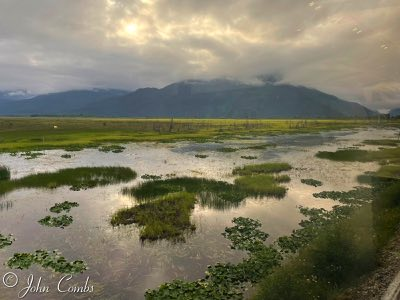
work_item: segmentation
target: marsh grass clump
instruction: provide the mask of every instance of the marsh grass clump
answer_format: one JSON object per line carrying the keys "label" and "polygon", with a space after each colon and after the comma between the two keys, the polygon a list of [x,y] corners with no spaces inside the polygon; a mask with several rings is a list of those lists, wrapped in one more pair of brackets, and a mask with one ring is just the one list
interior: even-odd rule
{"label": "marsh grass clump", "polygon": [[72,158],[72,155],[68,154],[64,154],[60,156],[62,157],[61,158],[69,159]]}
{"label": "marsh grass clump", "polygon": [[400,144],[400,140],[388,139],[381,139],[379,140],[367,140],[363,141],[364,144],[369,145],[390,146],[394,146],[395,147],[399,145]]}
{"label": "marsh grass clump", "polygon": [[313,179],[301,179],[301,183],[312,186],[317,187],[322,186],[323,183],[321,181]]}
{"label": "marsh grass clump", "polygon": [[276,182],[281,183],[286,183],[291,181],[291,180],[290,176],[285,174],[286,175],[275,175],[274,178]]}
{"label": "marsh grass clump", "polygon": [[276,147],[276,144],[270,143],[265,143],[267,144],[261,144],[259,145],[249,146],[242,149],[260,150],[263,150],[269,147]]}
{"label": "marsh grass clump", "polygon": [[146,175],[142,175],[141,178],[147,180],[158,180],[162,179],[162,176],[156,175],[144,174]]}
{"label": "marsh grass clump", "polygon": [[82,273],[88,269],[86,263],[80,260],[69,262],[62,256],[60,252],[56,251],[37,250],[33,253],[15,253],[7,262],[7,266],[13,269],[29,269],[32,265],[36,264],[41,266],[46,269],[51,269],[55,272],[65,274],[71,274]]}
{"label": "marsh grass clump", "polygon": [[73,217],[71,216],[63,215],[55,217],[47,216],[44,218],[38,221],[40,224],[45,226],[52,227],[58,227],[63,229],[64,228],[72,224],[73,220]]}
{"label": "marsh grass clump", "polygon": [[190,218],[191,211],[193,210],[196,199],[193,194],[185,192],[180,192],[176,193],[172,193],[145,203],[140,204],[134,207],[120,210],[113,215],[111,219],[111,225],[116,226],[121,225],[136,224],[142,227],[140,231],[140,238],[143,240],[150,240],[165,239],[180,240],[184,239],[184,233],[195,230],[195,225],[191,223]]}
{"label": "marsh grass clump", "polygon": [[80,168],[63,169],[52,173],[48,172],[31,175],[18,179],[6,181],[0,181],[0,196],[16,189],[25,188],[40,188],[49,189],[64,186],[69,186],[74,190],[78,190],[82,188],[89,188],[129,181],[136,178],[136,172],[127,167],[78,167]]}
{"label": "marsh grass clump", "polygon": [[196,154],[195,157],[198,158],[204,159],[208,157],[208,155],[200,154]]}
{"label": "marsh grass clump", "polygon": [[275,163],[267,163],[252,165],[246,165],[242,167],[237,167],[232,171],[233,175],[242,175],[240,176],[247,175],[266,174],[275,173],[279,173],[279,172],[291,170],[293,168],[287,163],[283,163],[277,162]]}
{"label": "marsh grass clump", "polygon": [[255,156],[241,156],[242,159],[253,160],[257,159],[259,157]]}
{"label": "marsh grass clump", "polygon": [[61,203],[56,203],[55,205],[50,208],[50,210],[52,213],[56,213],[58,214],[62,212],[68,212],[74,207],[79,207],[79,205],[77,202],[73,202],[65,201]]}
{"label": "marsh grass clump", "polygon": [[218,148],[216,151],[224,153],[228,153],[235,152],[239,150],[238,148],[226,147],[221,147],[223,148]]}
{"label": "marsh grass clump", "polygon": [[284,197],[286,193],[287,189],[284,187],[279,185],[275,177],[271,175],[267,175],[263,174],[263,175],[244,176],[237,178],[234,182],[237,187],[250,195],[255,196],[272,196],[280,198]]}
{"label": "marsh grass clump", "polygon": [[104,145],[97,149],[101,152],[104,152],[109,153],[107,152],[119,153],[123,152],[124,149],[125,151],[125,147],[118,145]]}
{"label": "marsh grass clump", "polygon": [[239,190],[233,185],[223,181],[217,181],[209,179],[185,177],[178,177],[176,178],[170,178],[163,180],[155,180],[142,183],[137,186],[123,191],[126,194],[133,196],[139,200],[150,199],[165,195],[169,193],[182,192],[194,193],[195,194],[203,193],[203,195],[213,195],[220,198],[225,201],[236,202],[240,202],[246,197],[245,193]]}
{"label": "marsh grass clump", "polygon": [[0,249],[4,248],[8,246],[12,245],[12,244],[15,240],[13,236],[11,235],[6,236],[2,234],[0,234]]}
{"label": "marsh grass clump", "polygon": [[10,169],[8,167],[0,165],[0,181],[9,180],[11,177]]}
{"label": "marsh grass clump", "polygon": [[340,150],[333,152],[325,151],[321,151],[316,154],[316,157],[336,161],[357,161],[361,162],[380,161],[386,161],[386,164],[391,163],[399,162],[400,152],[400,147],[395,148],[384,148],[377,151],[361,150]]}

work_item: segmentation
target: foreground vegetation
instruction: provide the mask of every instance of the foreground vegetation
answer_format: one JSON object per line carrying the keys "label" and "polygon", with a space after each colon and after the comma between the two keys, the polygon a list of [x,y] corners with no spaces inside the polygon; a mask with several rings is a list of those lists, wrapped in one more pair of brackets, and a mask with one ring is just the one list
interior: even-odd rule
{"label": "foreground vegetation", "polygon": [[41,266],[44,268],[53,270],[55,272],[63,274],[70,274],[83,273],[87,268],[86,263],[80,260],[69,262],[62,256],[60,252],[56,251],[37,250],[33,253],[16,253],[8,260],[7,265],[9,268],[18,269],[29,269],[32,265],[36,264]]}
{"label": "foreground vegetation", "polygon": [[[290,177],[286,175],[272,175],[284,169],[288,170],[292,166],[282,163],[268,163],[259,165],[252,165],[243,167],[248,175],[236,178],[234,184],[209,179],[184,177],[162,179],[148,175],[143,179],[151,179],[132,188],[123,189],[124,194],[132,196],[139,201],[139,205],[119,211],[112,216],[111,221],[112,226],[135,224],[141,226],[140,236],[142,240],[169,239],[183,239],[183,233],[196,228],[189,221],[191,212],[195,203],[199,200],[200,205],[221,209],[235,207],[247,197],[258,197],[269,196],[279,198],[283,197],[287,190],[281,183],[290,181]],[[262,170],[269,174],[260,174]],[[249,170],[254,170],[255,176]],[[233,174],[239,173],[234,170]]]}
{"label": "foreground vegetation", "polygon": [[[78,151],[84,148],[99,148],[106,151],[122,152],[122,148],[111,147],[101,148],[104,144],[151,141],[164,142],[172,142],[180,140],[213,141],[246,135],[274,135],[288,133],[305,133],[318,132],[326,130],[335,130],[356,128],[362,126],[376,125],[376,121],[372,120],[247,120],[225,119],[122,119],[102,118],[22,117],[1,117],[0,122],[0,152],[11,152],[34,151],[49,149],[64,149],[70,151]],[[386,125],[399,126],[394,121]],[[261,150],[267,145],[260,145]]]}
{"label": "foreground vegetation", "polygon": [[136,173],[129,168],[123,167],[78,167],[80,168],[68,169],[63,169],[56,172],[42,173],[26,176],[19,179],[0,181],[0,195],[3,195],[16,189],[25,188],[48,188],[46,189],[56,188],[62,186],[70,186],[71,190],[75,190],[91,188],[98,186],[102,186],[122,182],[127,182],[135,178],[136,178]]}
{"label": "foreground vegetation", "polygon": [[178,192],[169,194],[156,199],[150,202],[140,204],[131,208],[122,209],[113,215],[111,222],[112,226],[125,225],[135,223],[141,226],[140,236],[142,240],[155,240],[159,239],[184,240],[184,233],[195,230],[195,225],[191,223],[190,218],[196,199],[193,194],[185,192]]}
{"label": "foreground vegetation", "polygon": [[[219,264],[209,267],[204,278],[193,282],[178,280],[161,285],[158,289],[146,291],[146,299],[242,299],[247,286],[257,284],[255,299],[329,299],[337,297],[342,290],[358,281],[360,277],[376,267],[378,254],[397,230],[400,219],[400,182],[397,176],[400,166],[390,164],[390,173],[387,166],[383,166],[378,172],[367,174],[372,178],[370,187],[358,187],[347,192],[329,191],[313,194],[319,198],[329,198],[340,202],[330,210],[300,207],[300,212],[307,218],[300,222],[300,229],[294,230],[291,235],[281,237],[268,247],[263,243],[269,235],[259,230],[261,224],[256,220],[241,218],[234,218],[235,226],[226,229],[223,235],[232,242],[232,248],[247,251],[248,257],[238,264]],[[379,158],[390,159],[390,155],[382,157],[382,152],[387,154],[383,148]],[[265,174],[252,176],[271,176]]]}

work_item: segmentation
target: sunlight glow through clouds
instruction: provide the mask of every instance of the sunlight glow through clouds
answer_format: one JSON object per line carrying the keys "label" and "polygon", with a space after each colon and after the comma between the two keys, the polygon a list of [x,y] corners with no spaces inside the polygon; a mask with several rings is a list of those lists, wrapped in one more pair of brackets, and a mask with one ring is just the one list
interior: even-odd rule
{"label": "sunlight glow through clouds", "polygon": [[189,78],[206,79],[226,77],[252,81],[260,74],[280,73],[283,82],[310,86],[349,100],[359,101],[374,108],[373,97],[380,106],[392,106],[400,97],[397,87],[400,80],[399,70],[400,40],[400,2],[396,0],[303,0],[229,0],[99,0],[77,1],[61,0],[56,6],[45,0],[25,1],[3,0],[0,5],[0,68],[7,71],[0,73],[0,89],[28,89],[38,93],[49,92],[74,88],[78,81],[90,87],[109,87],[131,89],[152,86],[160,87],[173,82]]}

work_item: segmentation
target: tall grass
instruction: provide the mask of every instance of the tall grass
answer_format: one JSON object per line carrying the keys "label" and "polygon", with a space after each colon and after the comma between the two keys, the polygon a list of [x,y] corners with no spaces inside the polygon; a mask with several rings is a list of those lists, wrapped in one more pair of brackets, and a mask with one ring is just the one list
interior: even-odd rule
{"label": "tall grass", "polygon": [[235,185],[240,189],[244,191],[250,195],[257,196],[272,196],[280,198],[284,197],[286,193],[286,188],[282,186],[278,185],[278,184],[274,176],[268,175],[256,175],[252,176],[243,176],[235,179]]}
{"label": "tall grass", "polygon": [[232,202],[240,202],[246,197],[245,193],[241,192],[232,184],[222,181],[217,181],[209,179],[185,177],[180,177],[176,178],[172,178],[164,180],[155,180],[142,183],[139,186],[124,190],[124,193],[133,196],[139,200],[154,198],[165,195],[169,193],[185,191],[186,192],[197,194],[203,193],[204,197],[208,195],[210,196],[217,197],[225,201]]}
{"label": "tall grass", "polygon": [[127,182],[135,178],[136,178],[136,172],[127,167],[81,167],[77,168],[63,169],[56,172],[49,172],[30,175],[17,179],[6,181],[0,181],[0,195],[3,195],[16,189],[25,188],[56,188],[62,186],[69,186],[73,189],[88,188],[123,182]]}
{"label": "tall grass", "polygon": [[1,166],[0,164],[0,181],[7,180],[9,180],[11,176],[10,175],[10,171],[8,167],[5,166]]}
{"label": "tall grass", "polygon": [[191,211],[193,210],[196,199],[193,194],[185,192],[180,192],[176,193],[172,193],[149,202],[143,203],[134,207],[120,210],[112,216],[111,223],[113,226],[133,224],[134,223],[142,227],[140,231],[140,238],[143,240],[155,240],[164,238],[169,239],[184,239],[183,235],[186,231],[195,230],[195,226],[191,223],[190,218]]}

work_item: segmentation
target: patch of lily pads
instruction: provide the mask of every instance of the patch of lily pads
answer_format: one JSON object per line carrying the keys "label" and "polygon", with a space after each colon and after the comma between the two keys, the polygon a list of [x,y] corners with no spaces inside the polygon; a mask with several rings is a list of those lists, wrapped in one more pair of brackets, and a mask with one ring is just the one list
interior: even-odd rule
{"label": "patch of lily pads", "polygon": [[77,202],[73,202],[65,201],[61,203],[57,203],[53,206],[50,209],[51,212],[59,214],[59,213],[64,212],[69,212],[72,208],[77,207],[79,207],[79,205]]}
{"label": "patch of lily pads", "polygon": [[7,247],[7,246],[11,246],[12,244],[15,240],[13,236],[11,234],[6,236],[7,235],[0,234],[0,249]]}
{"label": "patch of lily pads", "polygon": [[68,262],[62,254],[56,250],[52,251],[38,250],[33,253],[15,253],[7,262],[7,266],[13,269],[29,269],[33,265],[39,265],[46,269],[50,269],[58,273],[67,274],[71,274],[82,273],[87,270],[87,266],[85,262],[81,260],[77,260],[72,262]]}
{"label": "patch of lily pads", "polygon": [[50,216],[46,216],[46,217],[38,221],[40,224],[45,226],[52,227],[64,228],[72,224],[73,222],[73,217],[71,216],[66,215],[62,215],[60,216],[54,217]]}

